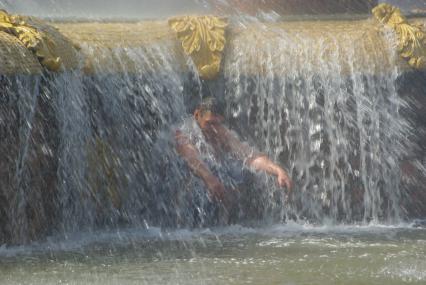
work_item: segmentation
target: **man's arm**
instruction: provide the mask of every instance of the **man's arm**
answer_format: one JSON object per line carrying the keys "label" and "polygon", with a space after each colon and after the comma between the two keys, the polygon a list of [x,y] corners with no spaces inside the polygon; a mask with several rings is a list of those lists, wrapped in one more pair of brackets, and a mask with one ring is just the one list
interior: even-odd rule
{"label": "man's arm", "polygon": [[248,145],[241,142],[236,135],[235,135],[228,129],[224,126],[216,123],[213,127],[217,135],[221,137],[223,144],[227,146],[229,150],[242,160],[245,161],[245,164],[257,170],[261,170],[266,172],[277,177],[277,181],[280,187],[286,187],[290,192],[292,188],[292,182],[287,173],[284,169],[277,164],[273,162],[265,155],[254,152],[253,148],[249,147]]}
{"label": "man's arm", "polygon": [[286,171],[278,165],[270,160],[268,157],[264,156],[259,156],[255,158],[248,162],[248,165],[256,170],[262,170],[268,173],[269,174],[274,175],[277,177],[277,181],[280,187],[284,187],[285,186],[290,192],[292,188],[292,182],[288,175]]}
{"label": "man's arm", "polygon": [[223,201],[225,197],[225,188],[216,176],[213,175],[213,174],[204,162],[199,158],[200,156],[198,151],[195,146],[191,144],[189,139],[179,130],[175,132],[176,149],[179,154],[187,163],[195,175],[196,175],[202,179],[206,185],[209,191],[211,197],[219,201]]}

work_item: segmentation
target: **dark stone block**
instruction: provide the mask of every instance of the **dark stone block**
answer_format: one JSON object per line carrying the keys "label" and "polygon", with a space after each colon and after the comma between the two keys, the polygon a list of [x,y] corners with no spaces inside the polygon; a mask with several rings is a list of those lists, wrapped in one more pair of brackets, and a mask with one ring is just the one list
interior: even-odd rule
{"label": "dark stone block", "polygon": [[0,163],[0,243],[13,243],[20,244],[40,239],[52,230],[56,224],[57,162],[57,155],[58,133],[52,99],[47,97],[41,92],[44,81],[39,82],[37,77],[1,77],[0,104],[0,154],[1,158]]}

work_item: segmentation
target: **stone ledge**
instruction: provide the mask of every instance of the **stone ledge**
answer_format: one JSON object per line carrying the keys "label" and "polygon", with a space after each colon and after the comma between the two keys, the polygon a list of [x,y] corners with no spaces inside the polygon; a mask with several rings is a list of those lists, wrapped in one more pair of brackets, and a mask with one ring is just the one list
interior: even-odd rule
{"label": "stone ledge", "polygon": [[261,12],[268,12],[273,11],[281,15],[291,15],[312,14],[316,15],[321,14],[330,14],[347,13],[351,14],[370,13],[371,9],[378,4],[378,0],[311,0],[307,1],[293,0],[229,0],[227,1],[209,0],[219,13],[226,14],[238,12],[247,13],[252,15]]}

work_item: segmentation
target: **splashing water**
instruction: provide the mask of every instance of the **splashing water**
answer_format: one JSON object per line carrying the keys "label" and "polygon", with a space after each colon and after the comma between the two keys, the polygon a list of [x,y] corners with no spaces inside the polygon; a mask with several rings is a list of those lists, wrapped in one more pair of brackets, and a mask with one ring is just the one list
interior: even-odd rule
{"label": "splashing water", "polygon": [[[412,157],[419,172],[426,173],[426,169],[416,151],[422,135],[413,131],[413,122],[407,114],[413,111],[401,95],[401,79],[404,75],[397,62],[394,35],[389,31],[379,35],[371,21],[306,23],[302,21],[279,23],[275,14],[264,14],[261,22],[252,17],[241,16],[229,20],[237,32],[228,43],[221,77],[213,82],[202,82],[191,59],[174,57],[175,41],[168,40],[156,45],[121,47],[106,47],[91,41],[81,41],[81,52],[93,61],[88,67],[82,58],[81,68],[59,74],[0,77],[0,154],[5,154],[0,161],[0,242],[21,246],[0,246],[0,283],[11,284],[146,284],[312,284],[346,283],[353,284],[423,284],[426,279],[424,258],[426,251],[424,220],[405,225],[413,216],[405,207],[411,203],[408,188],[419,182],[405,180],[401,162]],[[226,123],[242,139],[287,168],[295,183],[294,195],[285,200],[273,177],[251,172],[243,185],[250,195],[242,198],[242,210],[233,220],[237,225],[218,227],[202,181],[192,174],[175,150],[174,131],[188,119],[193,108],[207,94],[219,98],[226,113]],[[197,126],[187,130],[196,136]],[[199,147],[208,149],[202,139]]]}
{"label": "splashing water", "polygon": [[[102,48],[91,43],[82,43],[82,54],[95,59],[89,71],[75,70],[56,75],[35,76],[29,79],[15,78],[5,92],[20,98],[15,115],[20,117],[18,133],[8,130],[3,150],[10,144],[17,146],[16,151],[8,156],[7,168],[13,165],[15,176],[6,198],[11,214],[1,221],[6,236],[12,236],[17,244],[50,234],[95,230],[100,228],[141,227],[194,227],[194,212],[208,213],[207,203],[197,208],[188,201],[188,196],[206,191],[203,183],[191,173],[174,149],[173,132],[196,102],[209,92],[221,99],[226,109],[227,123],[239,136],[287,167],[295,183],[294,195],[285,202],[281,197],[283,191],[276,186],[274,179],[261,173],[254,174],[248,183],[255,205],[242,211],[235,223],[274,223],[292,220],[305,220],[315,223],[398,223],[407,217],[400,205],[404,195],[399,164],[416,147],[407,139],[411,134],[410,123],[399,113],[406,105],[398,94],[397,80],[400,74],[393,46],[395,41],[392,33],[387,33],[378,40],[372,21],[361,21],[357,27],[349,22],[338,25],[331,21],[314,27],[303,22],[274,23],[272,19],[268,26],[251,18],[239,19],[239,27],[243,32],[230,42],[225,60],[223,77],[212,83],[201,82],[190,59],[185,62],[171,56],[174,42],[168,41],[159,46]],[[208,219],[198,225],[210,226]]]}
{"label": "splashing water", "polygon": [[[395,222],[402,218],[399,207],[401,198],[399,161],[410,149],[410,142],[406,139],[411,130],[409,123],[400,114],[400,110],[406,103],[398,96],[396,81],[399,75],[398,68],[392,64],[397,61],[391,44],[382,48],[383,58],[369,51],[371,41],[362,41],[359,37],[370,36],[366,33],[339,34],[336,30],[340,27],[334,26],[328,30],[308,31],[303,29],[303,23],[294,23],[287,30],[277,26],[276,30],[266,32],[261,28],[255,28],[248,42],[262,44],[262,49],[257,45],[247,45],[247,38],[235,40],[226,64],[226,98],[230,119],[233,125],[248,137],[255,138],[257,145],[278,161],[288,161],[287,166],[297,185],[293,202],[286,209],[287,215],[315,221],[380,221]],[[392,66],[386,71],[377,71],[381,66],[388,64]],[[388,34],[388,42],[393,43],[392,35]],[[255,65],[259,72],[250,70]],[[322,35],[313,37],[316,32]]]}

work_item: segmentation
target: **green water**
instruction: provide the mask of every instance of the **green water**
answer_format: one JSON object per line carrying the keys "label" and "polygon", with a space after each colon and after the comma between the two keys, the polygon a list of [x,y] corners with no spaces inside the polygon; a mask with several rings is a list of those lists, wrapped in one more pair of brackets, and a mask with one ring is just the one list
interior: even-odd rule
{"label": "green water", "polygon": [[52,239],[48,242],[24,247],[4,248],[0,249],[0,284],[203,284],[426,284],[426,229],[408,227],[362,226],[315,227],[294,225],[251,229],[237,226],[222,229],[162,232],[157,229],[89,233],[66,237],[64,240]]}

